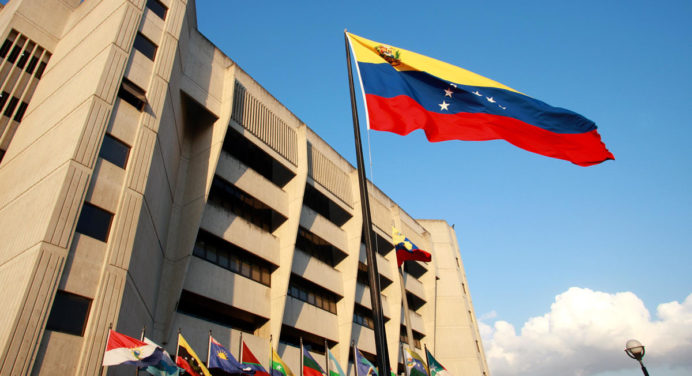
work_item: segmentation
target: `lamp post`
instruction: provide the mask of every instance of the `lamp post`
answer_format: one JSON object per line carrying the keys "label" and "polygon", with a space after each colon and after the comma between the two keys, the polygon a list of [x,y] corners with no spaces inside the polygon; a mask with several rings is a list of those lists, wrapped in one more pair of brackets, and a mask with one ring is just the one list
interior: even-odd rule
{"label": "lamp post", "polygon": [[645,348],[639,341],[634,339],[631,339],[626,342],[626,346],[625,351],[629,357],[636,360],[640,363],[642,371],[645,376],[649,376],[648,372],[642,361],[642,359],[645,353]]}

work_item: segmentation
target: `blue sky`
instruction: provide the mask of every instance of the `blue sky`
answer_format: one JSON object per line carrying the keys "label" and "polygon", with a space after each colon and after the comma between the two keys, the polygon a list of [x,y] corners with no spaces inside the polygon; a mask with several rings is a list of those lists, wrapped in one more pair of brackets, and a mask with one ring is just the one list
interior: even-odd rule
{"label": "blue sky", "polygon": [[[353,164],[355,160],[343,37],[343,28],[367,38],[421,53],[479,73],[548,103],[576,111],[596,122],[602,138],[617,160],[586,168],[529,153],[501,141],[428,143],[420,130],[406,137],[378,132],[370,132],[373,172],[370,178],[415,218],[442,218],[455,225],[477,315],[490,327],[504,320],[519,330],[529,319],[551,313],[551,305],[572,287],[610,294],[629,291],[641,300],[655,322],[658,304],[683,301],[692,291],[692,178],[692,158],[689,89],[692,85],[692,2],[602,1],[560,2],[515,1],[430,3],[398,1],[336,3],[326,2],[259,2],[255,1],[198,1],[199,30]],[[675,375],[676,361],[650,359],[657,375]],[[605,366],[588,374],[606,374],[611,367]],[[630,336],[637,337],[636,326]],[[361,123],[365,123],[360,105]]]}
{"label": "blue sky", "polygon": [[[551,314],[558,296],[567,297],[571,287],[610,295],[629,291],[644,304],[652,323],[665,321],[655,313],[660,303],[683,302],[692,291],[692,157],[689,89],[692,85],[692,3],[684,1],[596,1],[562,2],[515,1],[426,3],[405,1],[353,2],[262,2],[221,0],[197,2],[200,31],[355,166],[355,156],[346,69],[343,30],[442,60],[484,75],[555,106],[568,108],[597,122],[601,136],[617,160],[586,168],[527,152],[502,141],[428,143],[420,130],[406,136],[370,131],[373,172],[369,178],[415,218],[442,218],[455,225],[476,312],[486,326],[486,351],[499,349],[496,322],[508,322],[518,331],[532,318]],[[618,366],[596,366],[585,374],[616,375],[618,367],[635,372],[636,364],[621,352],[627,337],[656,337],[634,326],[616,337]],[[672,357],[655,359],[656,349],[646,349],[652,375],[677,375],[691,370],[689,361],[677,361]],[[521,374],[494,368],[490,359],[493,375]],[[525,374],[541,374],[540,365]],[[692,349],[684,348],[684,354],[692,359]],[[629,315],[625,307],[615,315]],[[579,374],[576,368],[562,374]],[[360,104],[361,124],[366,124]]]}

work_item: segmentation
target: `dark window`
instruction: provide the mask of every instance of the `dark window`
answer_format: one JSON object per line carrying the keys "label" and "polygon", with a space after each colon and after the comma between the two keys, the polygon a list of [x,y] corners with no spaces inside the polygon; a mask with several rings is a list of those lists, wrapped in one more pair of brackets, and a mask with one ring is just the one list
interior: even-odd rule
{"label": "dark window", "polygon": [[0,58],[5,58],[10,49],[12,45],[13,41],[6,39],[3,44],[1,48],[0,46]]}
{"label": "dark window", "polygon": [[21,121],[28,105],[26,102],[21,102],[16,113],[14,117],[14,120],[18,122],[22,122]]}
{"label": "dark window", "polygon": [[143,110],[146,103],[145,91],[124,77],[118,95],[119,97],[136,108],[140,111]]}
{"label": "dark window", "polygon": [[213,181],[209,197],[210,202],[223,208],[241,217],[268,232],[274,232],[286,219],[286,218],[268,206],[247,193],[217,176],[216,176]]}
{"label": "dark window", "polygon": [[157,45],[140,33],[138,33],[135,38],[134,43],[134,48],[139,51],[153,61],[155,58],[157,50]]}
{"label": "dark window", "polygon": [[8,105],[6,109],[3,114],[5,116],[10,117],[14,111],[16,107],[19,102],[19,99],[13,96],[10,100]]}
{"label": "dark window", "polygon": [[305,205],[312,209],[336,225],[340,227],[348,221],[353,216],[343,209],[334,202],[311,185],[307,184],[305,188],[304,197],[303,201]]}
{"label": "dark window", "polygon": [[20,69],[24,68],[31,54],[31,53],[35,46],[35,43],[34,43],[30,41],[20,56],[17,65]]}
{"label": "dark window", "polygon": [[268,321],[267,319],[256,315],[250,312],[239,309],[225,303],[211,299],[201,295],[196,294],[186,290],[182,290],[176,311],[231,328],[249,333],[253,333]]}
{"label": "dark window", "polygon": [[0,162],[1,162],[5,154],[5,150],[0,149]]}
{"label": "dark window", "polygon": [[64,291],[59,290],[56,294],[50,314],[47,323],[46,329],[81,336],[83,335],[90,309],[91,299],[87,298]]}
{"label": "dark window", "polygon": [[7,101],[7,100],[9,97],[9,93],[5,91],[4,90],[1,94],[0,92],[0,110],[1,110]]}
{"label": "dark window", "polygon": [[46,67],[47,63],[42,61],[39,65],[34,76],[38,79],[41,79],[43,73]]}
{"label": "dark window", "polygon": [[164,4],[157,0],[148,0],[147,3],[147,8],[148,8],[154,13],[162,19],[165,20],[167,11],[168,9]]}
{"label": "dark window", "polygon": [[30,74],[32,74],[38,62],[38,58],[36,56],[32,56],[31,61],[30,59],[29,63],[26,68],[26,72]]}
{"label": "dark window", "polygon": [[267,286],[271,287],[271,279],[272,265],[264,260],[239,247],[213,235],[205,231],[199,231],[193,251],[194,255],[240,275]]}
{"label": "dark window", "polygon": [[308,281],[294,275],[292,275],[289,282],[288,295],[312,305],[337,315],[336,304],[339,298],[334,294]]}
{"label": "dark window", "polygon": [[100,150],[99,156],[104,159],[124,169],[126,166],[129,154],[130,148],[128,145],[110,135],[111,134],[106,134],[103,141],[102,146]]}
{"label": "dark window", "polygon": [[76,232],[80,233],[105,242],[107,241],[112,220],[113,214],[89,203],[85,202],[80,215],[77,225]]}
{"label": "dark window", "polygon": [[[421,349],[421,341],[424,337],[425,336],[415,331],[412,331],[413,335],[414,345],[416,348]],[[408,344],[408,337],[407,332],[405,326],[402,325],[400,329],[400,342],[403,343]]]}
{"label": "dark window", "polygon": [[21,47],[20,47],[17,45],[15,45],[10,54],[8,58],[8,61],[12,63],[14,63],[19,55],[21,51]]}

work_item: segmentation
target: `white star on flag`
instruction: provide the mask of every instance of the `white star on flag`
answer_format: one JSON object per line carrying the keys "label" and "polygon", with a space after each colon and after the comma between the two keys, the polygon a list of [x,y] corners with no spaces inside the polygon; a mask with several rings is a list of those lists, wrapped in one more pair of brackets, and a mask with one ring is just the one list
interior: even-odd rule
{"label": "white star on flag", "polygon": [[453,91],[449,89],[445,89],[444,92],[445,90],[445,96],[449,97],[453,97],[452,96]]}
{"label": "white star on flag", "polygon": [[487,101],[491,103],[496,103],[496,101],[492,98],[494,97],[486,97]]}
{"label": "white star on flag", "polygon": [[438,104],[441,108],[441,110],[448,110],[449,103],[447,103],[443,100],[444,101],[440,104]]}

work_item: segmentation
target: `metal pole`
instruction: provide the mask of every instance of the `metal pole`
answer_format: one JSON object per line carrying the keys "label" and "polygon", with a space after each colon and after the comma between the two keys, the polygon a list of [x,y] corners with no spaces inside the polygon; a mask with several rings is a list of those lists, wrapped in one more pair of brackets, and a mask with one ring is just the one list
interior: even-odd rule
{"label": "metal pole", "polygon": [[304,364],[304,350],[302,336],[300,338],[300,376],[304,376],[303,370]]}
{"label": "metal pole", "polygon": [[400,282],[402,297],[402,304],[404,308],[404,312],[406,329],[408,344],[410,349],[414,349],[414,342],[411,323],[410,312],[408,305],[407,296],[405,288],[405,284],[403,270],[403,263],[401,267],[398,268],[400,278]]}
{"label": "metal pole", "polygon": [[373,317],[378,367],[380,371],[380,375],[390,376],[389,356],[388,353],[380,293],[379,275],[375,256],[372,245],[373,241],[372,234],[371,216],[363,156],[362,147],[353,80],[351,60],[351,55],[348,37],[345,29],[345,42],[350,94],[357,162],[361,205],[363,216],[363,231],[365,231],[365,241],[368,266],[368,275]]}
{"label": "metal pole", "polygon": [[644,375],[645,376],[649,376],[649,374],[646,368],[641,360],[639,360],[639,362],[641,366],[642,371]]}

